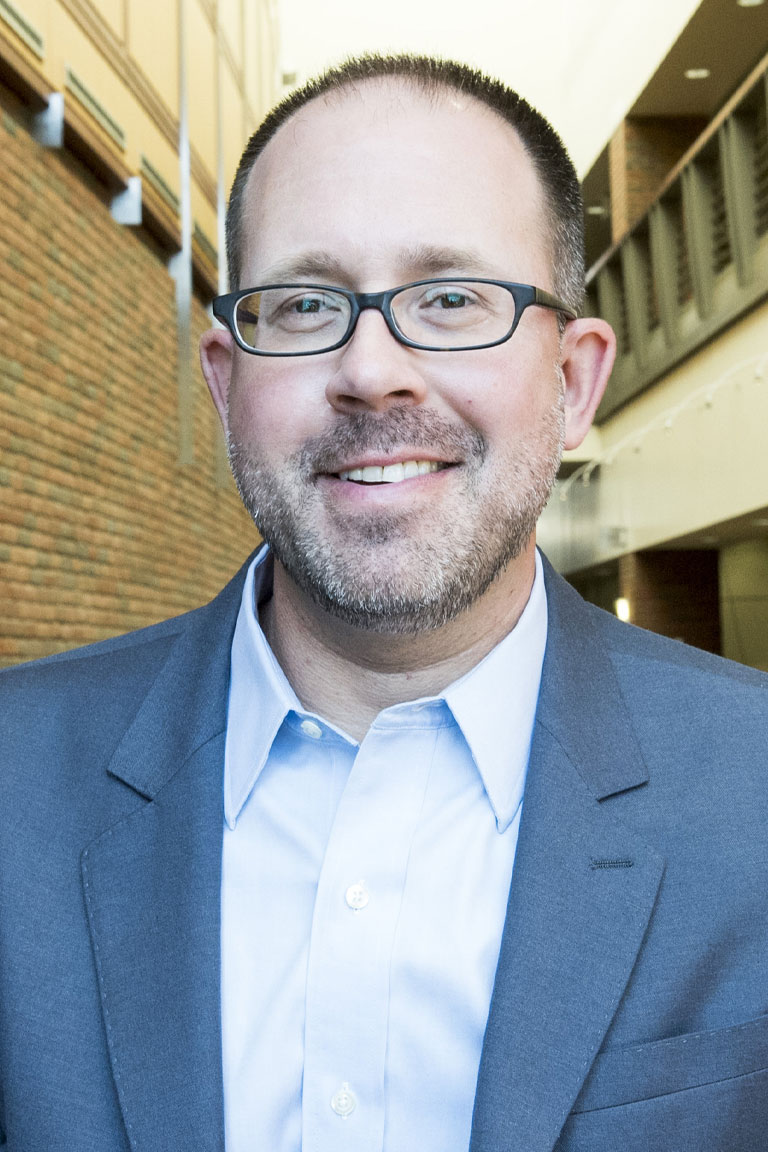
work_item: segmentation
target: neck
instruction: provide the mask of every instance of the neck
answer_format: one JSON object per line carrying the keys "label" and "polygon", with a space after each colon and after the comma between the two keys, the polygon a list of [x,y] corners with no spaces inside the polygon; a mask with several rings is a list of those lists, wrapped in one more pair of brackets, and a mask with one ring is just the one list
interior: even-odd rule
{"label": "neck", "polygon": [[395,704],[437,694],[476,665],[514,628],[529,598],[535,572],[534,541],[465,613],[438,629],[410,635],[386,635],[350,626],[319,607],[296,586],[281,566],[275,561],[273,598],[261,610],[261,625],[276,657],[303,707],[318,714],[361,741],[379,711]]}

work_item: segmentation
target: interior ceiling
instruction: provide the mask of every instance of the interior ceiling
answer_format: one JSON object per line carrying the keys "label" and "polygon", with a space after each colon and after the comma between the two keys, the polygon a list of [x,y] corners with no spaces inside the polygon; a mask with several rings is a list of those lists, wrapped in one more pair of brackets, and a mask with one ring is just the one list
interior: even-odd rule
{"label": "interior ceiling", "polygon": [[[768,50],[768,2],[755,6],[743,7],[734,0],[703,0],[628,114],[635,116],[703,116],[709,119],[716,113],[740,83],[759,62]],[[692,68],[707,68],[711,74],[705,79],[690,80],[685,77],[685,71]]]}
{"label": "interior ceiling", "polygon": [[[701,117],[709,121],[768,52],[768,2],[749,7],[740,6],[736,0],[703,0],[629,112],[629,116],[648,116]],[[585,233],[588,267],[610,246],[611,238],[608,150],[607,145],[583,180],[584,206],[602,210],[602,216],[586,214]],[[684,72],[691,68],[707,68],[710,74],[706,79],[688,80]]]}
{"label": "interior ceiling", "polygon": [[706,527],[671,541],[665,542],[650,550],[667,549],[680,549],[715,548],[741,541],[768,537],[768,507],[754,510],[741,516]]}

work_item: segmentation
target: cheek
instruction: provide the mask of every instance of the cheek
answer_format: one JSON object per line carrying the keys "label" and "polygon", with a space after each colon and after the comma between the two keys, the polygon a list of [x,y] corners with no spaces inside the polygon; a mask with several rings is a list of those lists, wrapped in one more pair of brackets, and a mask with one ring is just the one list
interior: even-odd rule
{"label": "cheek", "polygon": [[[295,453],[308,437],[318,432],[321,418],[313,398],[316,390],[296,378],[296,369],[281,365],[274,367],[266,362],[263,367],[259,362],[254,369],[248,365],[245,371],[234,372],[229,397],[229,425],[231,434],[237,443],[246,445],[263,458],[282,459]],[[322,387],[319,394],[322,400],[323,392]]]}

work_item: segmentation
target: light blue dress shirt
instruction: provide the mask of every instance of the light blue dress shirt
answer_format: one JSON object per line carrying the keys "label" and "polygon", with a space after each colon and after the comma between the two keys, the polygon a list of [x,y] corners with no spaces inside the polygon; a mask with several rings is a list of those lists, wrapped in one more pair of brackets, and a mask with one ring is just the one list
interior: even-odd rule
{"label": "light blue dress shirt", "polygon": [[515,629],[473,670],[436,697],[393,706],[380,712],[360,745],[321,717],[304,711],[262,634],[254,607],[270,595],[271,561],[263,548],[249,571],[234,635],[225,763],[222,904],[222,1025],[226,1152],[467,1152],[477,1074],[504,921],[546,638],[546,601],[540,558],[530,599]]}

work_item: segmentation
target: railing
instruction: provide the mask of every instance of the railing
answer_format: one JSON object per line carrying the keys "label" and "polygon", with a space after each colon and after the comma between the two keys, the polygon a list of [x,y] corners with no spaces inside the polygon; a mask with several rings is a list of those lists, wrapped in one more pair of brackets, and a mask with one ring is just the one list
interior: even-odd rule
{"label": "railing", "polygon": [[655,202],[634,227],[595,264],[588,275],[586,312],[607,318],[619,337],[617,363],[597,418],[599,424],[679,362],[768,295],[768,64],[764,59],[669,176]]}

